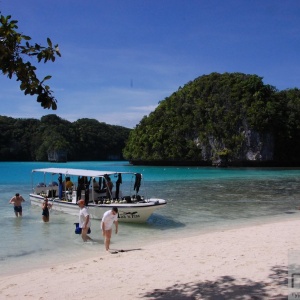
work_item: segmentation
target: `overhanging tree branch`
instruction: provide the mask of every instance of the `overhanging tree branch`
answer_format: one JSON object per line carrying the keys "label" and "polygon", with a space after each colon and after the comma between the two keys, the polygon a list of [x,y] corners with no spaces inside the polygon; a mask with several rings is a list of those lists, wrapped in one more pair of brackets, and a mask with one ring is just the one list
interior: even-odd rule
{"label": "overhanging tree branch", "polygon": [[32,65],[29,61],[25,61],[27,56],[31,57],[36,56],[38,62],[44,61],[44,63],[50,60],[54,63],[56,56],[61,56],[58,45],[53,46],[51,40],[47,37],[47,48],[36,43],[33,45],[29,43],[32,38],[17,32],[18,27],[17,25],[18,21],[12,20],[10,15],[5,17],[6,16],[1,15],[0,22],[0,68],[5,76],[6,74],[10,80],[14,74],[19,82],[20,80],[20,88],[26,95],[37,95],[37,102],[41,103],[41,107],[56,110],[57,108],[57,101],[53,95],[52,96],[53,91],[51,91],[49,86],[45,84],[45,81],[51,79],[50,75],[46,76],[40,81],[36,75],[36,67]]}

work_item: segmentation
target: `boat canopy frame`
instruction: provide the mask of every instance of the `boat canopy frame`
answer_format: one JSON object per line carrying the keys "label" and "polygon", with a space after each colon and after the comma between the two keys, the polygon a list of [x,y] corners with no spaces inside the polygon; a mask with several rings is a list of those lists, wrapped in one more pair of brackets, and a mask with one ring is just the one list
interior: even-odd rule
{"label": "boat canopy frame", "polygon": [[[134,172],[127,172],[107,171],[91,170],[83,169],[63,168],[42,168],[38,169],[34,169],[32,170],[32,174],[37,173],[43,173],[44,175],[44,182],[46,185],[46,174],[51,174],[51,176],[55,175],[55,174],[59,175],[60,173],[65,178],[71,176],[83,176],[92,178],[92,179],[101,177],[102,178],[107,182],[106,176],[115,176],[119,174],[123,174],[134,175],[135,177],[134,189],[137,196],[141,182],[142,174]],[[93,192],[92,194],[92,199],[93,203],[95,203],[94,194]],[[34,185],[34,180],[32,175],[32,188]],[[93,180],[91,180],[92,188],[94,191]]]}

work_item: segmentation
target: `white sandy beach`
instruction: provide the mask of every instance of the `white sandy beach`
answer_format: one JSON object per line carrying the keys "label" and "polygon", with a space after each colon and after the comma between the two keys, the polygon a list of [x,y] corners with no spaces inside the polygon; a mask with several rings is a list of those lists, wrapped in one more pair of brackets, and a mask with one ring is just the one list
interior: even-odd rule
{"label": "white sandy beach", "polygon": [[203,234],[192,237],[185,237],[172,241],[167,241],[145,246],[140,249],[130,249],[130,245],[125,251],[114,254],[105,253],[104,249],[99,250],[99,256],[72,263],[57,265],[12,276],[1,276],[0,287],[0,299],[140,299],[144,298],[149,299],[287,299],[288,291],[288,250],[300,250],[300,243],[299,234],[300,220],[293,220],[275,223]]}

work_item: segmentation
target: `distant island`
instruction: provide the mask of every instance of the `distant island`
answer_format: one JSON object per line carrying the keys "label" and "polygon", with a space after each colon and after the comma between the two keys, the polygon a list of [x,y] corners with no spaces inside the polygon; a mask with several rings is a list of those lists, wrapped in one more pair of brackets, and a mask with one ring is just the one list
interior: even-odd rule
{"label": "distant island", "polygon": [[70,122],[61,118],[54,114],[41,117],[41,120],[35,119],[25,119],[0,116],[0,161],[48,161],[79,161],[112,160],[124,160],[122,152],[126,141],[129,135],[130,129],[121,126],[109,125],[93,119],[82,118],[74,122]]}
{"label": "distant island", "polygon": [[264,84],[260,76],[240,73],[212,73],[197,78],[179,89],[171,95],[160,102],[158,107],[149,116],[145,116],[130,134],[123,152],[125,158],[133,164],[161,165],[228,166],[300,166],[300,90],[296,88],[279,91],[273,86]]}

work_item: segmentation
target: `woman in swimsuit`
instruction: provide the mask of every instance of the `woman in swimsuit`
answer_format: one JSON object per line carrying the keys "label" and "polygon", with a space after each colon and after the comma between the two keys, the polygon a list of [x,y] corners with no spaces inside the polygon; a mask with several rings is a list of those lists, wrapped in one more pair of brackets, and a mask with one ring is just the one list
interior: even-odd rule
{"label": "woman in swimsuit", "polygon": [[48,199],[46,198],[45,197],[44,202],[42,206],[42,218],[44,222],[49,222],[49,210],[52,206],[52,205],[48,203]]}

